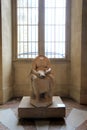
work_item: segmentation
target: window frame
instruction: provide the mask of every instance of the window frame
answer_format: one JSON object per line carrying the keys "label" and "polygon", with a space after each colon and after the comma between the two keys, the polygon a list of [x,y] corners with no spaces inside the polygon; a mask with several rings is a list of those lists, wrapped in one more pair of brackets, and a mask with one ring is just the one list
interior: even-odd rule
{"label": "window frame", "polygon": [[[66,0],[66,21],[65,32],[66,30],[65,35],[65,58],[49,58],[50,60],[57,61],[69,61],[70,59],[70,38],[71,40],[70,35],[71,30],[70,32],[71,20],[71,0]],[[13,55],[12,57],[13,61],[20,61],[20,60],[26,61],[30,60],[29,61],[33,59],[34,58],[17,58],[17,25],[16,27],[17,23],[17,12],[16,8],[17,4],[17,0],[12,0],[11,3],[12,1],[11,5],[12,3],[12,55]],[[44,33],[45,27],[41,25],[44,25],[44,14],[46,13],[43,13],[44,9],[44,0],[40,0],[39,3],[39,7],[40,15],[39,13],[40,17],[38,18],[39,20],[39,26],[40,28],[38,30],[38,55],[43,55],[45,54],[45,50],[44,35],[45,35]]]}

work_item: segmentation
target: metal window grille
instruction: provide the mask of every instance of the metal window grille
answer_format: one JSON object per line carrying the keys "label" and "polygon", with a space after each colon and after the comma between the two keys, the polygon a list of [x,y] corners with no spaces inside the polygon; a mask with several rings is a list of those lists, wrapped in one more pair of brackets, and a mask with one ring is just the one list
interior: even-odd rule
{"label": "metal window grille", "polygon": [[[17,0],[17,57],[20,58],[34,58],[39,54],[38,45],[38,34],[39,30],[38,29],[40,28],[38,24],[39,22],[38,13],[40,18],[40,12],[38,12],[39,4],[39,0]],[[65,36],[66,16],[66,0],[44,0],[44,5],[45,15],[44,29],[45,36],[44,39],[44,45],[45,55],[49,58],[65,58],[65,41],[66,43]]]}
{"label": "metal window grille", "polygon": [[45,0],[45,55],[50,58],[65,58],[65,30],[66,16],[65,18],[66,14],[66,0]]}
{"label": "metal window grille", "polygon": [[17,38],[17,54],[18,58],[33,58],[37,56],[38,54],[38,0],[17,0],[17,35],[18,33]]}

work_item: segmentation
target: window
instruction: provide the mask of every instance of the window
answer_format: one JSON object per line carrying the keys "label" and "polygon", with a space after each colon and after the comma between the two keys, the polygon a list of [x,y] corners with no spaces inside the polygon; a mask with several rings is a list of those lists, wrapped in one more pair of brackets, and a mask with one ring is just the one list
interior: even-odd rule
{"label": "window", "polygon": [[37,55],[42,54],[47,56],[48,58],[63,59],[67,58],[68,51],[69,35],[69,26],[69,22],[68,18],[69,14],[67,10],[69,10],[69,7],[68,0],[14,0],[16,1],[13,0],[12,5],[13,5],[12,9],[13,7],[13,33],[14,51],[14,57],[19,59],[24,58],[35,58]]}
{"label": "window", "polygon": [[65,30],[66,14],[66,0],[45,0],[45,55],[46,55],[50,58],[65,58]]}

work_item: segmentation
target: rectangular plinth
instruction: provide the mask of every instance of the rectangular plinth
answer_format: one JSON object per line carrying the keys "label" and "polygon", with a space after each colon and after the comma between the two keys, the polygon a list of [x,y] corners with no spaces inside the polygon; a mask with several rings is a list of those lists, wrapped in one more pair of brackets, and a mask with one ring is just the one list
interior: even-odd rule
{"label": "rectangular plinth", "polygon": [[21,118],[54,118],[65,117],[65,104],[64,104],[59,96],[53,96],[53,101],[52,105],[51,105],[48,107],[34,107],[34,106],[30,104],[30,97],[28,96],[24,96],[26,97],[23,97],[19,105],[18,110],[18,117]]}

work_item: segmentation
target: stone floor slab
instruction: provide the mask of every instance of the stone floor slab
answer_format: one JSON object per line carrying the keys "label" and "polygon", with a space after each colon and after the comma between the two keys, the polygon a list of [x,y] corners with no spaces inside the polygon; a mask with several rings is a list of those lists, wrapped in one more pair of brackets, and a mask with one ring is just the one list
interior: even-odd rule
{"label": "stone floor slab", "polygon": [[[6,127],[10,130],[24,130],[24,128],[18,124],[18,120],[11,109],[8,109],[4,110],[0,110],[0,122]],[[1,130],[1,129],[0,128],[0,130]]]}
{"label": "stone floor slab", "polygon": [[79,110],[75,108],[71,111],[71,112],[67,118],[67,120],[66,121],[68,125],[69,123],[69,125],[74,127],[75,128],[82,124],[83,122],[87,120],[87,111]]}
{"label": "stone floor slab", "polygon": [[48,130],[49,126],[49,121],[43,121],[39,120],[41,121],[35,121],[36,126],[37,130]]}

